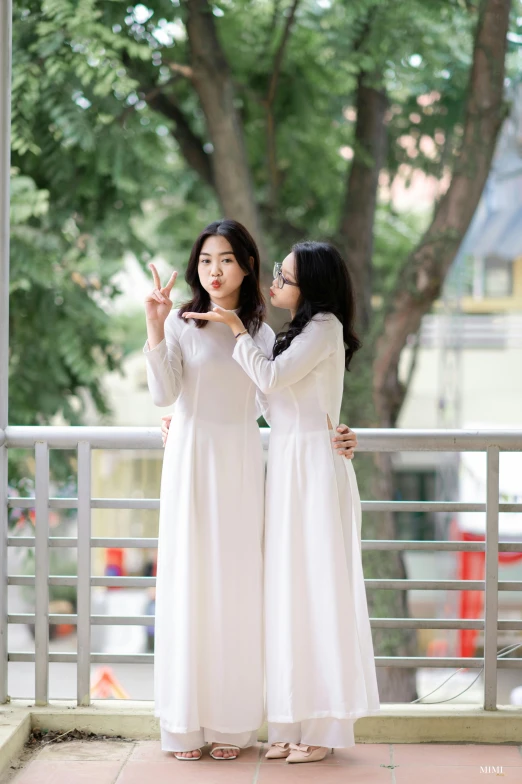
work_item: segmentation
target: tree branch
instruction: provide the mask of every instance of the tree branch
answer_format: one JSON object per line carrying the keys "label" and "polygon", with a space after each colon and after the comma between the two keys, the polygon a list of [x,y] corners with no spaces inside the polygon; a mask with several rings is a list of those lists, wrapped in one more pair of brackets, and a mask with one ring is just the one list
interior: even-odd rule
{"label": "tree branch", "polygon": [[181,152],[188,165],[199,175],[204,183],[214,189],[215,185],[211,160],[212,156],[205,152],[202,141],[192,130],[184,114],[171,95],[160,93],[150,95],[144,97],[150,107],[175,123],[172,133],[178,144]]}
{"label": "tree branch", "polygon": [[465,113],[463,140],[449,188],[436,207],[432,222],[419,244],[408,257],[398,275],[396,286],[385,312],[382,325],[377,337],[373,384],[374,400],[380,424],[388,427],[397,401],[400,401],[400,384],[398,380],[398,366],[401,352],[409,334],[417,332],[424,314],[428,312],[441,291],[445,277],[466,232],[476,209],[489,172],[499,130],[505,115],[503,92],[506,46],[510,7],[510,0],[482,0],[476,32]]}
{"label": "tree branch", "polygon": [[168,60],[164,60],[165,65],[174,73],[178,74],[192,81],[193,77],[193,71],[191,67],[187,65],[169,61]]}
{"label": "tree branch", "polygon": [[291,31],[295,18],[298,5],[300,0],[293,0],[290,12],[287,16],[283,33],[280,43],[275,55],[272,71],[265,102],[266,110],[268,164],[271,195],[271,201],[272,205],[276,204],[279,181],[277,163],[274,111],[274,103],[282,65],[286,48],[289,40]]}
{"label": "tree branch", "polygon": [[[161,85],[146,85],[140,62],[132,59],[127,52],[123,52],[122,61],[129,74],[137,81],[139,86],[137,90],[150,107],[175,123],[171,133],[178,143],[180,150],[187,163],[201,178],[210,187],[215,188],[211,158],[204,150],[202,141],[192,130],[184,113],[176,102],[174,95],[164,90],[179,80],[181,76],[179,69],[172,69],[176,72],[168,81]],[[120,118],[120,123],[124,121],[129,112],[134,110],[133,106],[125,110]],[[188,66],[182,66],[184,70],[193,70]]]}
{"label": "tree branch", "polygon": [[345,199],[339,229],[340,241],[352,272],[356,296],[358,323],[363,334],[368,331],[372,313],[371,300],[373,276],[372,272],[373,238],[379,175],[385,159],[387,136],[385,117],[387,98],[384,89],[372,85],[382,82],[380,75],[361,72],[358,77],[356,97],[356,106],[357,114],[354,145],[354,157],[346,178]]}
{"label": "tree branch", "polygon": [[[210,139],[213,145],[212,166],[216,192],[223,214],[242,222],[258,241],[261,257],[265,262],[268,257],[264,246],[257,204],[255,200],[250,168],[247,157],[243,125],[238,112],[236,95],[229,65],[217,34],[216,22],[208,0],[182,0],[187,12],[186,25],[192,71],[192,83],[198,95],[205,118]],[[265,282],[270,278],[269,268],[264,267]]]}

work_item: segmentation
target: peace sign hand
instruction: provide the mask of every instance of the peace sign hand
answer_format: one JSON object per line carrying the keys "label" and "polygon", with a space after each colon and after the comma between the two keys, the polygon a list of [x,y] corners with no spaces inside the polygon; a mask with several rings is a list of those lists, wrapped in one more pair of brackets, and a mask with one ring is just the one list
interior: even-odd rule
{"label": "peace sign hand", "polygon": [[145,299],[146,319],[151,322],[156,321],[163,325],[172,308],[173,304],[170,298],[171,292],[176,280],[178,273],[174,271],[165,287],[161,287],[160,277],[154,264],[150,262],[149,267],[152,272],[154,283],[154,289],[148,293]]}

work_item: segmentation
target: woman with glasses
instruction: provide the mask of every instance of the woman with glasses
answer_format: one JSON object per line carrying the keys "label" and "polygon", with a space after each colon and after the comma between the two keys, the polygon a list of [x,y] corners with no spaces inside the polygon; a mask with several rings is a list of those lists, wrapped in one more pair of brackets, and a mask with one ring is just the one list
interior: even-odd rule
{"label": "woman with glasses", "polygon": [[330,432],[340,417],[345,372],[360,344],[354,330],[354,296],[348,269],[338,251],[328,243],[305,242],[296,245],[282,263],[274,266],[274,281],[270,291],[273,306],[290,310],[289,328],[277,335],[271,359],[257,347],[237,314],[217,307],[201,317],[228,325],[235,339],[233,357],[268,400],[271,429],[265,505],[265,638],[267,709],[270,748],[266,756],[297,763],[323,760],[329,749],[354,746],[354,721],[359,717],[380,711],[373,648],[362,568],[360,502],[353,466],[332,450]]}

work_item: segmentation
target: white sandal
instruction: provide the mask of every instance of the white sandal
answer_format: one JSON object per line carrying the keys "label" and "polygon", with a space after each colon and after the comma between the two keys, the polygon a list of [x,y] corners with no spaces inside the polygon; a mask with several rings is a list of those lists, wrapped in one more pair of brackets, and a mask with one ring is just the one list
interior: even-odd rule
{"label": "white sandal", "polygon": [[[221,761],[222,760],[236,760],[240,753],[240,748],[236,746],[232,745],[218,745],[211,749],[210,755],[213,759]],[[220,750],[237,750],[237,754],[233,756],[215,756],[213,752]]]}
{"label": "white sandal", "polygon": [[199,751],[199,756],[195,757],[178,756],[178,755],[183,754],[190,753],[188,752],[174,752],[174,755],[177,760],[184,761],[196,761],[201,759],[202,755],[202,750],[200,749],[195,749],[192,751]]}

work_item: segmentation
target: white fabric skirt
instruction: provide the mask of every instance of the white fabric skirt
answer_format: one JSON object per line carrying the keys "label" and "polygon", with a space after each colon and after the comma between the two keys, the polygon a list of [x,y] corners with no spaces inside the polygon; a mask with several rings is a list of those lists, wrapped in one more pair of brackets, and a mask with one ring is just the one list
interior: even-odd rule
{"label": "white fabric skirt", "polygon": [[299,431],[276,433],[271,434],[266,502],[265,599],[265,618],[267,681],[267,709],[270,738],[275,742],[300,742],[319,746],[348,747],[354,744],[354,724],[357,718],[380,712],[373,647],[362,567],[360,533],[360,499],[352,463],[335,451],[329,433]]}
{"label": "white fabric skirt", "polygon": [[185,733],[172,733],[161,727],[161,750],[167,752],[183,752],[192,751],[214,742],[225,744],[231,744],[243,749],[253,745],[257,742],[258,730],[239,733],[221,733],[210,729],[204,728],[191,732]]}
{"label": "white fabric skirt", "polygon": [[314,719],[293,723],[268,723],[268,743],[286,742],[298,744],[302,743],[309,745],[331,748],[348,748],[355,745],[354,732],[354,720],[348,719],[337,719],[328,718],[324,719]]}

